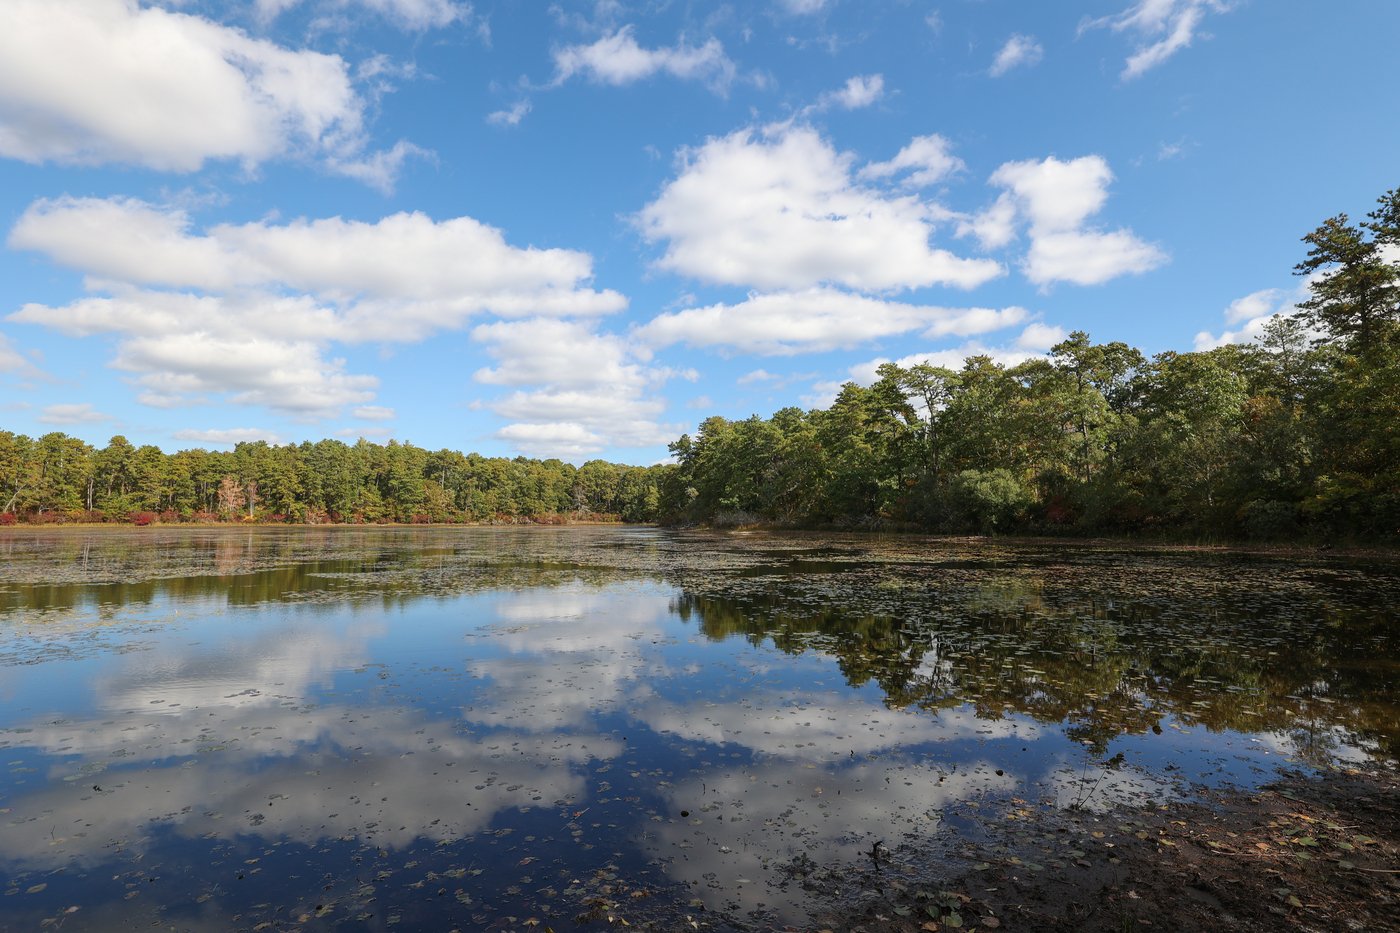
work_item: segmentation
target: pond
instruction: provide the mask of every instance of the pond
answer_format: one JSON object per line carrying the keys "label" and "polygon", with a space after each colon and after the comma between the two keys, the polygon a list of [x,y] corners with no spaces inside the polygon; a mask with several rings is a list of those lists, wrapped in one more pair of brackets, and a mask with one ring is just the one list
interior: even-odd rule
{"label": "pond", "polygon": [[1394,764],[1400,752],[1399,564],[1387,561],[1041,542],[685,531],[579,526],[561,528],[5,530],[0,546],[0,928],[334,929],[565,929],[619,925],[673,929],[800,927],[826,905],[843,871],[900,848],[927,852],[930,862],[1008,808],[1090,809],[1176,798],[1221,783],[1252,788],[1285,769]]}

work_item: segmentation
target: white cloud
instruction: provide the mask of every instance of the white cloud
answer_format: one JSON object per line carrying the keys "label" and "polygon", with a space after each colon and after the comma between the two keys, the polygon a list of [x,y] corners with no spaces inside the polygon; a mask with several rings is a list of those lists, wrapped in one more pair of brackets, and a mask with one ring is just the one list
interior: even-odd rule
{"label": "white cloud", "polygon": [[747,385],[752,383],[773,381],[779,378],[778,376],[761,368],[751,371],[735,380],[738,385]]}
{"label": "white cloud", "polygon": [[787,355],[852,347],[872,340],[917,331],[929,338],[951,335],[964,336],[1003,328],[1022,321],[1028,314],[1023,308],[1012,307],[999,310],[983,308],[956,309],[891,302],[831,289],[816,288],[803,291],[755,295],[735,305],[719,304],[660,315],[636,330],[637,339],[656,348],[682,342],[693,347],[717,347],[768,355]]}
{"label": "white cloud", "polygon": [[1025,328],[1016,340],[1016,345],[1018,349],[1041,353],[1047,352],[1054,346],[1064,341],[1068,336],[1068,332],[1062,327],[1037,322],[1029,325]]}
{"label": "white cloud", "polygon": [[511,392],[488,402],[489,409],[512,422],[496,435],[530,454],[574,458],[597,452],[607,446],[638,447],[662,444],[678,434],[677,426],[658,423],[665,406],[653,391],[670,378],[685,374],[639,362],[646,353],[616,335],[602,334],[581,322],[538,319],[482,325],[473,330],[473,338],[486,346],[498,365],[479,370],[473,378],[484,384],[516,388]]}
{"label": "white cloud", "polygon": [[574,388],[602,383],[632,387],[647,382],[642,368],[629,360],[629,352],[622,338],[596,333],[582,322],[537,319],[517,322],[500,322],[477,326],[472,337],[487,346],[501,365],[480,370],[475,375],[476,380],[485,384],[511,386],[546,384]]}
{"label": "white cloud", "polygon": [[860,170],[859,176],[864,179],[880,179],[892,177],[906,171],[910,173],[904,179],[904,184],[913,187],[926,187],[940,182],[965,169],[965,162],[951,154],[951,143],[943,137],[935,134],[915,138],[898,152],[894,158],[888,161],[868,164]]}
{"label": "white cloud", "polygon": [[343,361],[324,358],[324,343],[334,320],[332,313],[307,299],[268,297],[247,302],[164,292],[132,291],[113,298],[85,298],[59,308],[29,303],[10,316],[10,320],[39,324],[76,336],[104,333],[120,334],[112,367],[130,373],[135,384],[144,390],[138,400],[164,408],[225,393],[232,402],[268,407],[300,418],[328,416],[344,405],[369,401],[377,384],[375,377],[345,374]]}
{"label": "white cloud", "polygon": [[[419,32],[434,28],[443,28],[458,22],[470,22],[472,18],[471,4],[454,2],[450,0],[328,0],[320,6],[343,10],[356,5],[363,6],[404,30]],[[287,10],[303,2],[303,0],[255,0],[255,14],[261,22],[268,23]]]}
{"label": "white cloud", "polygon": [[365,152],[364,103],[353,88],[346,62],[338,56],[285,48],[196,16],[140,5],[134,0],[7,0],[0,38],[0,154],[34,163],[134,164],[165,171],[192,172],[209,160],[234,160],[248,167],[291,154],[326,158],[333,170],[349,174],[376,156]]}
{"label": "white cloud", "polygon": [[112,367],[132,373],[136,384],[168,397],[227,393],[232,403],[261,406],[310,420],[333,415],[345,406],[371,400],[379,383],[375,376],[346,374],[342,359],[326,359],[318,345],[308,341],[282,341],[250,335],[185,332],[147,337],[136,337],[120,342]]}
{"label": "white cloud", "polygon": [[1003,193],[989,208],[973,216],[960,221],[957,232],[959,236],[974,235],[985,249],[999,249],[1007,245],[1015,239],[1017,232],[1017,201],[1009,194]]}
{"label": "white cloud", "polygon": [[1099,156],[1089,156],[1066,162],[1051,157],[1039,162],[1033,160],[1003,164],[991,177],[991,183],[1007,188],[1019,200],[1022,213],[1028,218],[1034,229],[1045,231],[1062,231],[1076,229],[1102,208],[1107,199],[1107,188],[1113,179],[1113,174],[1106,161]]}
{"label": "white cloud", "polygon": [[1130,80],[1163,63],[1180,51],[1190,46],[1199,34],[1203,20],[1208,13],[1222,13],[1230,10],[1230,5],[1222,0],[1139,0],[1121,13],[1084,21],[1078,29],[1081,34],[1089,29],[1106,27],[1115,32],[1128,32],[1137,36],[1141,43],[1126,61],[1121,76],[1123,80]]}
{"label": "white cloud", "polygon": [[1156,268],[1165,263],[1165,255],[1159,248],[1138,239],[1126,229],[1111,232],[1071,231],[1032,235],[1032,245],[1026,261],[1026,272],[1031,281],[1041,284],[1063,281],[1081,285],[1097,285],[1126,274],[1140,274]]}
{"label": "white cloud", "polygon": [[884,96],[884,80],[881,74],[852,76],[839,90],[823,93],[813,109],[822,110],[835,106],[847,110],[863,109],[879,101]]}
{"label": "white cloud", "polygon": [[396,417],[396,412],[393,408],[381,406],[362,406],[354,409],[352,415],[358,419],[374,421],[391,420]]}
{"label": "white cloud", "polygon": [[173,433],[174,439],[224,446],[232,446],[241,442],[265,441],[269,443],[280,443],[277,434],[258,428],[245,427],[243,428],[215,429],[182,429]]}
{"label": "white cloud", "polygon": [[[1257,291],[1231,302],[1224,311],[1224,320],[1227,325],[1237,325],[1233,330],[1226,327],[1218,336],[1203,330],[1194,337],[1194,349],[1198,351],[1210,350],[1224,345],[1257,342],[1263,335],[1265,326],[1275,315],[1291,315],[1297,313],[1297,303],[1306,299],[1309,293],[1310,277],[1301,282],[1294,290],[1268,289]],[[1306,330],[1307,338],[1314,339],[1324,336],[1320,331]]]}
{"label": "white cloud", "polygon": [[1033,36],[1017,34],[1010,37],[997,54],[990,69],[990,76],[1000,77],[1017,68],[1034,66],[1043,59],[1044,49]]}
{"label": "white cloud", "polygon": [[522,100],[517,102],[508,109],[493,112],[487,116],[487,122],[499,126],[518,126],[533,108],[529,100]]}
{"label": "white cloud", "polygon": [[15,376],[32,377],[40,375],[40,371],[21,353],[19,349],[9,338],[6,334],[0,332],[0,373],[9,376]]}
{"label": "white cloud", "polygon": [[1226,309],[1224,315],[1226,322],[1232,324],[1272,315],[1277,310],[1284,293],[1278,289],[1265,289],[1235,300]]}
{"label": "white cloud", "polygon": [[991,176],[990,183],[1006,188],[1009,200],[999,200],[989,213],[963,227],[991,242],[1005,241],[1011,228],[1009,203],[1015,215],[1028,221],[1031,245],[1023,265],[1026,276],[1040,286],[1062,281],[1083,285],[1100,284],[1125,274],[1143,273],[1161,265],[1168,259],[1161,249],[1139,239],[1128,230],[1103,231],[1084,227],[1091,217],[1103,208],[1113,176],[1107,162],[1098,156],[1087,156],[1065,162],[1053,157],[1004,164]]}
{"label": "white cloud", "polygon": [[928,244],[936,221],[949,215],[944,209],[909,195],[896,196],[856,184],[851,177],[852,157],[839,153],[811,127],[789,125],[761,132],[742,130],[687,152],[679,173],[635,219],[647,241],[667,243],[659,267],[707,281],[768,289],[801,289],[828,282],[866,291],[910,288],[939,284],[971,289],[1001,275],[1004,269],[993,260],[960,258]]}
{"label": "white cloud", "polygon": [[501,428],[495,436],[510,443],[515,448],[530,456],[543,457],[577,458],[589,456],[603,449],[605,444],[603,437],[578,424],[572,423],[513,423]]}
{"label": "white cloud", "polygon": [[91,403],[82,403],[78,404],[51,404],[42,409],[38,419],[42,423],[56,425],[68,425],[98,423],[112,420],[111,416],[97,411]]}
{"label": "white cloud", "polygon": [[636,82],[663,73],[679,79],[702,81],[721,92],[733,81],[735,67],[724,51],[721,43],[713,37],[700,46],[689,46],[683,41],[670,48],[645,49],[634,38],[634,27],[628,24],[587,45],[574,45],[555,50],[553,57],[556,69],[555,85],[560,84],[577,75],[582,75],[597,83],[619,86]]}
{"label": "white cloud", "polygon": [[439,329],[459,326],[470,316],[483,312],[515,317],[542,314],[594,314],[620,310],[627,302],[615,292],[597,292],[583,286],[592,276],[591,259],[586,253],[561,249],[518,248],[507,244],[503,232],[466,216],[437,221],[421,213],[397,213],[372,223],[338,218],[217,225],[197,235],[186,212],[134,200],[62,198],[35,202],[18,221],[7,242],[11,248],[37,250],[66,265],[91,275],[137,285],[224,292],[257,289],[283,289],[311,294],[335,307],[346,317],[337,339],[416,341]]}
{"label": "white cloud", "polygon": [[305,419],[331,415],[343,407],[372,401],[377,379],[345,372],[345,362],[328,354],[332,342],[418,341],[437,331],[458,327],[481,312],[505,316],[605,313],[625,306],[622,295],[585,288],[592,271],[588,254],[558,249],[518,248],[507,244],[501,231],[465,217],[436,221],[421,214],[395,214],[372,223],[335,218],[216,226],[197,234],[187,213],[135,200],[63,199],[32,204],[9,235],[10,247],[37,250],[88,275],[90,288],[110,293],[55,307],[29,303],[9,319],[44,325],[72,335],[119,334],[114,366],[132,374],[145,402],[166,408],[198,396],[226,394],[233,402],[265,406]]}
{"label": "white cloud", "polygon": [[334,153],[327,156],[325,162],[327,169],[334,173],[360,181],[386,194],[392,193],[395,181],[406,161],[412,157],[422,158],[431,160],[435,158],[433,153],[406,141],[400,140],[392,148],[368,153],[351,153],[348,157]]}

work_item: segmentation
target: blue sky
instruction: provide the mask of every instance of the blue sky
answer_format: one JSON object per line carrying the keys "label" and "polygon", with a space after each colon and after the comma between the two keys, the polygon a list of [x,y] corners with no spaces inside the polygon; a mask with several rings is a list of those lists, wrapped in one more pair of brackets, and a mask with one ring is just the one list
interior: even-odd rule
{"label": "blue sky", "polygon": [[977,351],[1011,362],[1042,352],[1073,329],[1159,353],[1248,339],[1267,316],[1298,299],[1299,237],[1337,211],[1360,215],[1395,184],[1400,126],[1389,100],[1400,5],[1387,0],[1321,5],[1300,0],[766,0],[749,4],[412,0],[0,0],[0,427],[34,435],[58,429],[101,445],[114,433],[170,450],[250,439],[395,438],[431,448],[646,463],[664,460],[667,443],[711,413],[735,418],[827,403],[843,380],[867,381],[882,360],[956,362]]}

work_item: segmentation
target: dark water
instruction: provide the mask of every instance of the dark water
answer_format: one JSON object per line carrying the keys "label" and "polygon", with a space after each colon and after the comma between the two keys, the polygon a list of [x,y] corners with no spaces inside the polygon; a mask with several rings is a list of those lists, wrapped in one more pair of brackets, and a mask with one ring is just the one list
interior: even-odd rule
{"label": "dark water", "polygon": [[803,923],[847,867],[865,861],[874,841],[933,852],[1005,808],[1101,807],[1189,793],[1202,784],[1258,785],[1279,770],[1368,763],[1394,768],[1400,745],[1399,564],[900,538],[728,535],[578,527],[558,529],[229,529],[0,534],[0,929],[535,929],[598,926],[704,929]]}

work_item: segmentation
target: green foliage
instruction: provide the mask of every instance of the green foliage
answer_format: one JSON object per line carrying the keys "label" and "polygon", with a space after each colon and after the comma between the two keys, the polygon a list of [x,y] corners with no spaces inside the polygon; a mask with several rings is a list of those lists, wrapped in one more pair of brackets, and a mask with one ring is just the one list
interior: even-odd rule
{"label": "green foliage", "polygon": [[1021,525],[1032,502],[1031,490],[1010,470],[999,468],[987,471],[971,469],[962,471],[955,476],[950,484],[949,497],[954,521],[968,529],[987,534]]}
{"label": "green foliage", "polygon": [[986,356],[970,357],[958,372],[925,362],[906,367],[884,363],[870,388],[848,382],[825,409],[785,408],[767,419],[711,417],[669,446],[675,463],[649,467],[483,457],[398,443],[320,441],[298,445],[239,444],[231,453],[191,450],[168,455],[115,436],[100,450],[56,432],[35,440],[0,430],[0,513],[47,521],[56,516],[146,512],[245,519],[278,515],[298,521],[513,521],[538,517],[642,521],[905,526],[947,531],[1125,533],[1152,532],[1273,539],[1307,536],[1400,537],[1400,261],[1400,189],[1394,189],[1359,226],[1338,214],[1303,238],[1310,250],[1296,271],[1308,277],[1309,296],[1298,315],[1276,315],[1257,344],[1146,357],[1122,342],[1095,344],[1085,332],[1072,333],[1045,357],[1009,368]]}
{"label": "green foliage", "polygon": [[560,520],[559,516],[637,522],[656,521],[661,509],[661,487],[673,466],[635,467],[594,460],[580,470],[558,460],[489,458],[445,450],[433,452],[393,440],[382,447],[362,439],[352,446],[333,440],[274,446],[263,441],[239,443],[232,452],[187,450],[167,455],[154,446],[135,447],[118,435],[100,450],[58,432],[37,439],[0,430],[0,512],[29,522],[127,520],[134,514],[158,516],[161,522],[199,517],[203,520],[326,522],[432,522]]}
{"label": "green foliage", "polygon": [[1309,276],[1310,297],[1297,315],[1276,315],[1257,344],[1190,353],[1165,352],[1150,359],[1123,343],[1094,344],[1087,333],[1074,332],[1042,358],[1009,368],[984,355],[969,358],[958,372],[928,364],[882,364],[872,387],[846,383],[826,410],[785,409],[768,420],[706,419],[696,438],[683,437],[670,447],[677,463],[659,487],[660,513],[670,521],[713,522],[740,516],[779,523],[863,524],[892,522],[936,531],[1129,533],[1152,532],[1265,539],[1346,535],[1386,538],[1400,535],[1400,264],[1400,189],[1392,190],[1359,227],[1340,214],[1304,238],[1311,249],[1298,271]]}

